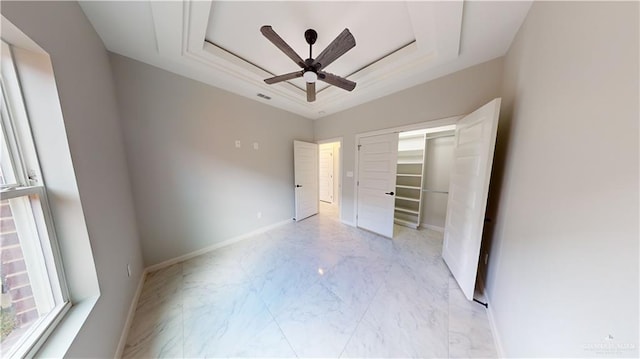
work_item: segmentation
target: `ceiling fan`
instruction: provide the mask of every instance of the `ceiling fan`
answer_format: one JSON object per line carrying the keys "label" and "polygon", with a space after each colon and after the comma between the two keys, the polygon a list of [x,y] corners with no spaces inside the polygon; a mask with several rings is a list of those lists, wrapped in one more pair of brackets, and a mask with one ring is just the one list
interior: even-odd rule
{"label": "ceiling fan", "polygon": [[352,91],[355,87],[356,83],[339,76],[323,71],[324,67],[325,68],[356,45],[355,40],[353,36],[348,29],[343,30],[318,56],[315,60],[312,57],[312,45],[317,41],[317,32],[312,29],[306,30],[304,35],[307,43],[309,44],[309,58],[304,60],[273,30],[271,26],[265,25],[260,30],[263,35],[297,64],[302,68],[302,70],[269,78],[264,80],[269,85],[301,77],[305,79],[306,83],[307,101],[312,103],[316,98],[315,82],[320,80],[348,91]]}

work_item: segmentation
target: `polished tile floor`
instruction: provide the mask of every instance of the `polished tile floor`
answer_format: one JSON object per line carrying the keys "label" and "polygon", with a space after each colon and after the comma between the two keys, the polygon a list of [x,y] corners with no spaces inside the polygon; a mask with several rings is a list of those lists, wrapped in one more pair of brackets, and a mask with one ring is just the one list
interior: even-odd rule
{"label": "polished tile floor", "polygon": [[335,209],[323,203],[320,214],[297,223],[291,223],[233,245],[151,273],[146,278],[124,352],[123,357],[358,357],[496,357],[496,352],[484,307],[465,299],[441,258],[442,233],[396,227],[395,239],[391,240],[339,223]]}

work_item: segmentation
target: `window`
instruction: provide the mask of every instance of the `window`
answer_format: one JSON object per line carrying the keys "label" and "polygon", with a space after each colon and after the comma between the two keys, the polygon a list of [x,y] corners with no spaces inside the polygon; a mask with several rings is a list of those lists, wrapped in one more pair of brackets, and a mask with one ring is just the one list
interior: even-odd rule
{"label": "window", "polygon": [[65,283],[51,215],[48,205],[46,187],[42,178],[18,77],[11,53],[11,47],[3,41],[0,83],[0,142],[0,254],[1,266],[0,270],[1,288],[0,301],[1,329],[0,348],[3,357],[23,357],[36,348],[70,307],[69,295]]}

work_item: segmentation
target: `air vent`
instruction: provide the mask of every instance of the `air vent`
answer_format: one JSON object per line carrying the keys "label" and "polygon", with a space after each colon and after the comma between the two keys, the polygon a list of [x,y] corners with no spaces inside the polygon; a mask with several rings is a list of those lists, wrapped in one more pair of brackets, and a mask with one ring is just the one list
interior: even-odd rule
{"label": "air vent", "polygon": [[257,96],[261,98],[263,98],[267,100],[270,100],[271,98],[271,97],[261,93],[258,93]]}

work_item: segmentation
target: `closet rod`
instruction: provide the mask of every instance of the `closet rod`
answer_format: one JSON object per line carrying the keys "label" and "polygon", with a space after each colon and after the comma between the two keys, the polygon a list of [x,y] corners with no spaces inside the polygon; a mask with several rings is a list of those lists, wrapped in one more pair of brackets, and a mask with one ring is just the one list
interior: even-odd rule
{"label": "closet rod", "polygon": [[446,191],[441,191],[425,189],[422,189],[423,192],[440,193],[444,194],[448,194],[450,192]]}

